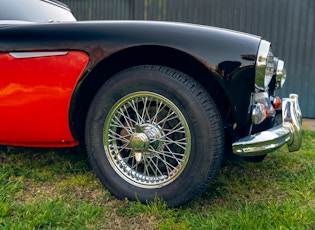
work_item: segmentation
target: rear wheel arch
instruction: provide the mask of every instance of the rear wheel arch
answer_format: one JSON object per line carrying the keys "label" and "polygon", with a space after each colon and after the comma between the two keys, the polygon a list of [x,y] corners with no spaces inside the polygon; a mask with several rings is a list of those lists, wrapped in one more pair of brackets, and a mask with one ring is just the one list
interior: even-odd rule
{"label": "rear wheel arch", "polygon": [[87,112],[92,101],[95,95],[102,85],[111,77],[119,72],[131,67],[141,65],[158,65],[176,69],[192,77],[204,87],[212,97],[217,105],[223,121],[224,122],[234,117],[229,113],[230,103],[223,89],[216,80],[213,73],[202,63],[194,57],[186,53],[169,47],[153,46],[138,46],[119,51],[100,61],[92,70],[92,71],[82,78],[76,88],[71,101],[70,112],[70,118],[69,116],[71,130],[76,140],[84,143],[84,130]]}

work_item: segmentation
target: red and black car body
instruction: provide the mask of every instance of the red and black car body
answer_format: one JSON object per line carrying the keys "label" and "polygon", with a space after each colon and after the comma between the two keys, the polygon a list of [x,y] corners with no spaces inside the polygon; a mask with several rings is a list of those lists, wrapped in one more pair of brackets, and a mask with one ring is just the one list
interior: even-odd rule
{"label": "red and black car body", "polygon": [[[257,36],[206,26],[167,22],[131,21],[76,21],[67,6],[57,1],[33,1],[0,1],[0,12],[28,6],[29,10],[18,13],[0,14],[0,31],[0,144],[5,145],[42,147],[69,147],[86,143],[93,168],[105,186],[118,197],[137,198],[144,202],[154,198],[155,194],[162,197],[172,206],[184,204],[201,193],[210,182],[218,169],[224,154],[236,154],[251,159],[261,159],[268,153],[287,143],[290,151],[299,150],[301,143],[301,112],[298,105],[297,94],[283,100],[281,122],[276,122],[281,99],[275,96],[276,89],[281,87],[285,79],[284,62],[274,57],[268,42]],[[173,126],[171,122],[165,129],[150,113],[160,105],[170,114],[177,114],[175,119],[178,123]],[[167,133],[179,125],[183,125],[183,133],[170,137]],[[176,155],[178,150],[182,156],[169,161],[169,156],[158,157],[159,152]],[[138,120],[130,116],[131,110],[138,115],[148,113]],[[184,180],[189,181],[197,177],[198,184],[177,181]],[[195,186],[182,196],[178,196],[177,189],[181,192]],[[197,167],[208,167],[203,174]],[[114,129],[111,122],[119,119]],[[197,154],[209,155],[209,158],[203,158]],[[112,141],[112,135],[121,137]],[[97,110],[101,105],[109,108]],[[194,160],[205,162],[195,164]],[[139,104],[133,106],[134,101]],[[113,181],[107,177],[114,177]]]}

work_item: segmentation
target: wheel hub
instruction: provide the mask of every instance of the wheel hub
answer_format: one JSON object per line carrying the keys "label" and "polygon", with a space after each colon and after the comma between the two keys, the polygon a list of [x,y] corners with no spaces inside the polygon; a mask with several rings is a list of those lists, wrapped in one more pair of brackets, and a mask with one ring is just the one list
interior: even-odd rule
{"label": "wheel hub", "polygon": [[155,124],[145,124],[142,126],[141,127],[143,131],[148,137],[150,139],[150,143],[154,150],[160,150],[163,145],[164,137],[163,139],[164,133],[162,129],[162,128]]}
{"label": "wheel hub", "polygon": [[133,151],[136,152],[143,151],[147,151],[147,150],[149,146],[149,140],[148,136],[144,133],[135,133],[131,136],[130,141],[130,145]]}
{"label": "wheel hub", "polygon": [[150,145],[155,150],[160,150],[163,145],[163,137],[164,133],[162,129],[162,128],[155,124],[146,123],[136,127],[136,133],[133,133],[131,137],[130,138],[130,145],[134,153],[135,152],[141,152],[148,155],[152,154],[152,152],[148,150]]}

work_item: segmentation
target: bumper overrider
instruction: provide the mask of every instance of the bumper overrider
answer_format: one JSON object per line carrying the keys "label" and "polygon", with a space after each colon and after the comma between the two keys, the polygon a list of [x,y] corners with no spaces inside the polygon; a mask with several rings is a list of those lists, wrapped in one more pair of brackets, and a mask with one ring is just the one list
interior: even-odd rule
{"label": "bumper overrider", "polygon": [[238,155],[245,156],[256,156],[263,155],[267,153],[275,150],[287,144],[289,152],[297,151],[300,149],[302,141],[302,114],[299,106],[298,99],[298,95],[294,94],[290,94],[290,98],[282,98],[282,124],[262,132],[258,133],[242,138],[238,140],[232,144],[233,153]]}

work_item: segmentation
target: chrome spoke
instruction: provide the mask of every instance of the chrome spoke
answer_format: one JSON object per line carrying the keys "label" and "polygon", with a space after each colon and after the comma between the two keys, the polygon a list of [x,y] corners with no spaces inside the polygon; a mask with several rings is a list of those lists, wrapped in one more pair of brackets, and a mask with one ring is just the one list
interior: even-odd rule
{"label": "chrome spoke", "polygon": [[163,174],[160,170],[158,166],[158,159],[157,157],[156,160],[157,162],[154,162],[153,159],[149,158],[148,157],[148,162],[150,162],[152,163],[149,163],[149,167],[150,167],[152,171],[154,176],[163,176]]}
{"label": "chrome spoke", "polygon": [[125,142],[129,142],[129,140],[128,136],[129,136],[131,135],[126,136],[122,136],[116,133],[111,130],[109,135],[112,139],[116,141],[119,140]]}
{"label": "chrome spoke", "polygon": [[[161,152],[152,151],[158,153],[157,156],[162,156],[165,161],[165,159],[166,157],[174,159],[177,163],[180,163],[182,158],[183,158],[183,155],[181,154],[175,153],[170,150],[166,151],[159,151]],[[175,156],[176,155],[178,156]]]}
{"label": "chrome spoke", "polygon": [[[148,101],[148,98],[146,97],[144,98],[143,99],[143,109],[141,117],[142,117],[142,120],[146,120],[150,121],[151,117],[150,119],[150,115],[148,110],[150,107],[150,102],[152,101]],[[146,118],[147,116],[147,120]]]}
{"label": "chrome spoke", "polygon": [[129,103],[130,105],[130,106],[133,110],[135,114],[137,119],[136,123],[139,124],[143,123],[144,122],[143,117],[139,114],[138,103],[133,100]]}
{"label": "chrome spoke", "polygon": [[[174,144],[183,149],[184,150],[186,150],[186,147],[187,143],[183,141],[183,142],[179,140],[175,141],[172,140],[167,137],[166,138],[164,142],[166,146],[171,145],[169,144]],[[186,140],[186,138],[183,138],[183,140]]]}
{"label": "chrome spoke", "polygon": [[173,119],[177,119],[176,118],[178,119],[177,115],[172,111],[170,110],[165,118],[158,122],[159,125],[160,123],[161,127],[165,127],[166,122],[168,122]]}
{"label": "chrome spoke", "polygon": [[[161,111],[163,111],[164,108],[165,110],[166,105],[162,103],[164,102],[158,102],[160,103],[157,103],[156,107],[156,111],[152,119],[152,121],[156,122],[157,124],[158,122],[158,118],[157,118]],[[161,125],[162,127],[164,126],[162,125]]]}

